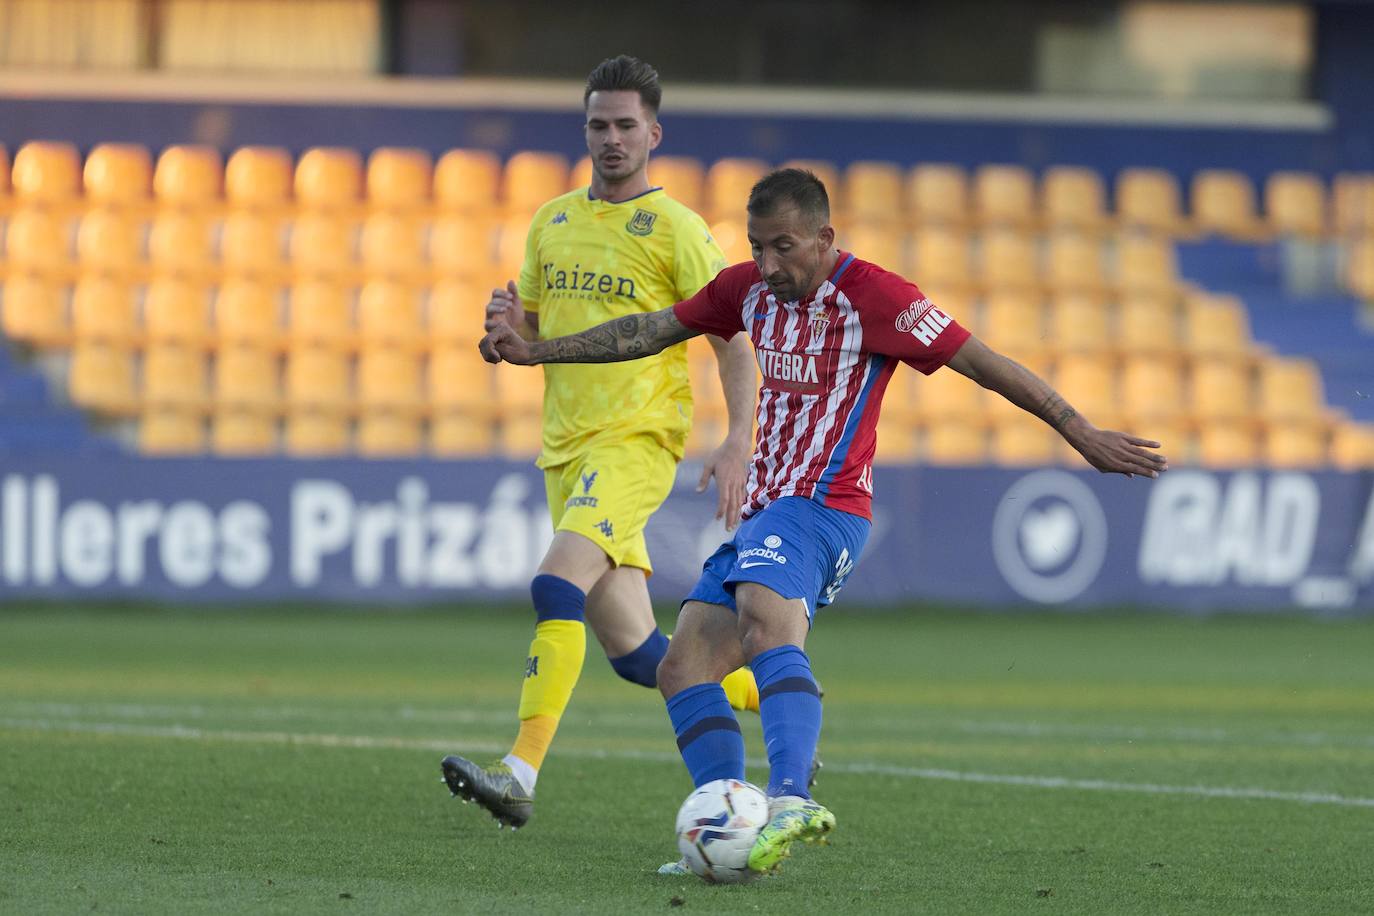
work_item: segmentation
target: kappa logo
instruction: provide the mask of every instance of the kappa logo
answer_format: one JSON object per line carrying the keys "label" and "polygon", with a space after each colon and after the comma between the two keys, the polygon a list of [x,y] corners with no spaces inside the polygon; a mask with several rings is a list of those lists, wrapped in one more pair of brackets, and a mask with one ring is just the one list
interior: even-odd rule
{"label": "kappa logo", "polygon": [[568,223],[568,219],[566,211],[560,211],[550,220],[549,225],[565,224]]}
{"label": "kappa logo", "polygon": [[527,679],[538,675],[538,668],[539,656],[531,656],[526,658],[525,667],[525,673],[524,677]]}
{"label": "kappa logo", "polygon": [[626,225],[627,231],[636,236],[649,236],[652,232],[657,218],[657,214],[641,209],[636,209],[630,220]]}
{"label": "kappa logo", "polygon": [[607,539],[614,540],[613,527],[609,519],[604,519],[597,523],[596,526]]}
{"label": "kappa logo", "polygon": [[930,299],[920,299],[910,304],[895,320],[895,326],[901,333],[910,333],[928,347],[932,345],[944,329],[951,323],[952,319],[931,303]]}

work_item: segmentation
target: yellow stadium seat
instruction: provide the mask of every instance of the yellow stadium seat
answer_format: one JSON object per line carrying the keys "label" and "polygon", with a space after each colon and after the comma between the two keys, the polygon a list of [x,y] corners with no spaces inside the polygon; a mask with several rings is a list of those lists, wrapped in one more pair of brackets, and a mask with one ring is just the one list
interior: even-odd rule
{"label": "yellow stadium seat", "polygon": [[500,159],[491,153],[477,150],[453,149],[445,153],[436,165],[433,178],[435,203],[439,210],[448,213],[473,214],[489,214],[497,208],[501,167]]}
{"label": "yellow stadium seat", "polygon": [[99,208],[88,211],[79,222],[76,241],[78,261],[84,273],[106,273],[128,278],[140,273],[143,260],[142,251],[141,226],[128,214],[111,209]]}
{"label": "yellow stadium seat", "polygon": [[474,281],[444,280],[436,284],[430,291],[428,303],[428,334],[432,344],[454,344],[475,347],[484,334],[485,304],[489,301],[491,289],[480,285]]}
{"label": "yellow stadium seat", "polygon": [[539,414],[523,414],[502,417],[499,425],[498,448],[500,453],[509,458],[528,458],[537,455],[542,447],[542,422]]}
{"label": "yellow stadium seat", "polygon": [[1256,411],[1251,374],[1245,366],[1237,361],[1205,358],[1194,362],[1191,374],[1188,405],[1193,415],[1203,423],[1221,420],[1238,421],[1251,419]]}
{"label": "yellow stadium seat", "polygon": [[1174,245],[1171,240],[1155,236],[1128,234],[1119,238],[1116,250],[1116,283],[1123,295],[1142,294],[1173,295],[1178,288],[1178,274]]}
{"label": "yellow stadium seat", "polygon": [[701,162],[693,157],[679,156],[655,156],[650,160],[649,173],[651,185],[662,187],[669,196],[696,212],[700,212],[703,203],[705,183],[705,169]]}
{"label": "yellow stadium seat", "polygon": [[926,463],[942,466],[965,466],[982,464],[988,460],[987,431],[980,425],[954,419],[950,420],[926,426],[923,441],[923,453]]}
{"label": "yellow stadium seat", "polygon": [[282,402],[282,394],[279,385],[278,359],[272,350],[249,344],[229,344],[216,351],[213,379],[215,404],[220,408],[248,409],[260,412],[269,412],[276,409]]}
{"label": "yellow stadium seat", "polygon": [[372,207],[388,211],[408,213],[420,210],[428,206],[432,189],[432,161],[430,155],[422,149],[386,147],[374,150],[368,159],[366,175],[366,192],[368,202]]}
{"label": "yellow stadium seat", "polygon": [[91,277],[80,280],[72,291],[72,326],[77,339],[83,341],[100,341],[124,345],[135,345],[140,339],[137,307],[133,289],[126,283],[103,277]]}
{"label": "yellow stadium seat", "polygon": [[712,236],[724,253],[727,263],[736,264],[750,261],[752,257],[751,248],[748,238],[746,224],[743,219],[724,219],[711,224],[709,228]]}
{"label": "yellow stadium seat", "polygon": [[71,143],[34,141],[24,144],[15,155],[12,171],[12,183],[16,199],[22,205],[27,204],[58,207],[74,204],[80,193],[80,161],[76,148]]}
{"label": "yellow stadium seat", "polygon": [[1241,357],[1248,353],[1251,340],[1247,314],[1242,303],[1233,296],[1219,296],[1202,295],[1192,297],[1186,305],[1184,314],[1186,343],[1193,353]]}
{"label": "yellow stadium seat", "polygon": [[224,223],[222,242],[222,261],[225,272],[230,276],[268,279],[283,276],[286,265],[283,258],[285,223],[277,216],[264,212],[241,211],[230,213]]}
{"label": "yellow stadium seat", "polygon": [[1329,462],[1327,434],[1322,425],[1314,422],[1295,422],[1285,420],[1266,425],[1261,437],[1261,454],[1265,465],[1272,468],[1295,469],[1318,469],[1327,466]]}
{"label": "yellow stadium seat", "polygon": [[972,285],[972,264],[968,238],[962,231],[941,227],[919,228],[913,236],[912,253],[912,279],[926,292],[934,297],[966,295]]}
{"label": "yellow stadium seat", "polygon": [[64,287],[54,280],[33,275],[15,274],[6,279],[0,304],[0,331],[11,340],[40,348],[62,348],[70,345],[72,334]]}
{"label": "yellow stadium seat", "polygon": [[1350,291],[1366,300],[1374,301],[1374,234],[1366,238],[1360,239],[1350,245],[1344,272],[1345,284]]}
{"label": "yellow stadium seat", "polygon": [[286,361],[285,388],[286,400],[292,409],[310,408],[341,411],[350,409],[352,404],[349,361],[346,354],[332,348],[317,346],[303,346],[291,350]]}
{"label": "yellow stadium seat", "polygon": [[712,164],[706,172],[706,211],[703,215],[712,221],[745,219],[747,200],[753,185],[769,171],[768,164],[759,159],[736,158],[723,158]]}
{"label": "yellow stadium seat", "polygon": [[484,217],[463,215],[457,216],[448,215],[438,217],[432,225],[429,240],[429,258],[433,269],[439,276],[471,278],[484,275],[496,264],[496,225]]}
{"label": "yellow stadium seat", "polygon": [[159,157],[153,175],[153,192],[158,204],[166,207],[202,210],[218,204],[222,190],[224,169],[221,157],[217,150],[210,146],[175,145],[167,147]]}
{"label": "yellow stadium seat", "polygon": [[1333,430],[1330,448],[1330,456],[1333,466],[1343,470],[1374,470],[1374,425],[1349,422],[1339,423]]}
{"label": "yellow stadium seat", "polygon": [[374,213],[363,222],[360,237],[360,252],[364,275],[371,277],[385,277],[419,279],[427,272],[423,237],[420,224],[413,219],[391,213]]}
{"label": "yellow stadium seat", "polygon": [[250,147],[239,148],[229,158],[225,171],[225,192],[228,203],[232,208],[255,210],[279,210],[291,204],[293,169],[291,156],[286,150],[274,147]]}
{"label": "yellow stadium seat", "polygon": [[1180,190],[1176,178],[1166,170],[1147,168],[1127,168],[1118,175],[1116,183],[1117,218],[1124,227],[1132,229],[1144,229],[1169,235],[1176,233],[1183,225]]}
{"label": "yellow stadium seat", "polygon": [[270,349],[277,347],[282,341],[279,291],[274,287],[250,280],[228,279],[217,289],[214,310],[215,327],[222,344],[247,343]]}
{"label": "yellow stadium seat", "polygon": [[905,275],[907,271],[908,238],[904,230],[900,225],[890,222],[884,224],[870,222],[857,224],[845,232],[843,239],[837,239],[837,243],[842,249],[850,251],[858,257],[896,273]]}
{"label": "yellow stadium seat", "polygon": [[906,190],[906,204],[911,217],[922,226],[942,225],[958,227],[968,224],[971,212],[966,175],[961,167],[944,164],[921,164],[913,167],[908,175]]}
{"label": "yellow stadium seat", "polygon": [[1260,462],[1260,452],[1252,426],[1244,423],[1211,423],[1199,427],[1197,442],[1198,457],[1204,466],[1216,468],[1237,468],[1257,466]]}
{"label": "yellow stadium seat", "polygon": [[368,458],[406,457],[419,456],[424,446],[424,436],[420,419],[414,415],[392,411],[372,411],[364,414],[359,418],[356,431],[356,447],[358,454]]}
{"label": "yellow stadium seat", "polygon": [[307,150],[300,158],[294,171],[294,191],[297,204],[307,210],[335,211],[351,209],[359,205],[363,184],[362,159],[354,149],[331,147],[317,147]]}
{"label": "yellow stadium seat", "polygon": [[1344,173],[1337,176],[1333,183],[1333,218],[1337,232],[1346,236],[1374,233],[1374,173]]}
{"label": "yellow stadium seat", "polygon": [[530,227],[528,215],[515,215],[507,218],[502,222],[498,230],[495,264],[502,275],[513,279],[518,278],[526,253],[526,240]]}
{"label": "yellow stadium seat", "polygon": [[984,226],[1005,226],[1017,228],[1027,228],[1035,222],[1036,210],[1034,180],[1028,169],[1012,165],[987,165],[979,168],[974,174],[974,208],[978,219]]}
{"label": "yellow stadium seat", "polygon": [[211,450],[218,455],[242,457],[272,455],[278,450],[278,434],[276,417],[273,413],[260,410],[228,408],[216,411],[211,420]]}
{"label": "yellow stadium seat", "polygon": [[65,275],[71,272],[71,222],[48,210],[22,207],[13,214],[5,231],[5,258],[8,268],[17,272]]}
{"label": "yellow stadium seat", "polygon": [[1240,239],[1251,239],[1261,233],[1262,227],[1257,215],[1254,189],[1247,177],[1238,171],[1206,168],[1194,176],[1191,187],[1191,206],[1194,225],[1203,233],[1217,233]]}
{"label": "yellow stadium seat", "polygon": [[[902,191],[903,177],[901,168],[896,163],[873,161],[859,161],[851,164],[845,169],[843,192],[844,205],[842,209],[852,220],[865,223],[877,222],[892,223],[902,218]],[[837,209],[832,203],[832,213]]]}
{"label": "yellow stadium seat", "polygon": [[310,344],[326,345],[338,349],[347,349],[354,346],[355,339],[352,304],[348,290],[343,286],[323,281],[311,280],[292,285],[288,297],[288,329],[293,345]]}
{"label": "yellow stadium seat", "polygon": [[564,194],[568,186],[569,166],[567,159],[560,154],[530,151],[515,153],[507,162],[501,177],[502,198],[509,213],[523,214],[526,218],[550,199]]}
{"label": "yellow stadium seat", "polygon": [[203,409],[207,400],[205,355],[199,350],[179,344],[160,344],[152,344],[144,351],[142,370],[142,399],[144,404],[159,407],[171,406],[184,409]]}
{"label": "yellow stadium seat", "polygon": [[[217,266],[213,248],[213,237],[210,222],[200,211],[189,210],[168,210],[158,213],[151,222],[148,239],[148,261],[154,274],[178,274],[192,276],[208,276],[216,270]],[[226,262],[238,252],[235,246],[236,237],[231,229],[237,216],[225,226],[223,242]]]}
{"label": "yellow stadium seat", "polygon": [[543,401],[544,387],[540,373],[522,372],[516,367],[506,366],[496,373],[496,400],[504,416],[507,413],[523,413],[541,410]]}
{"label": "yellow stadium seat", "polygon": [[385,346],[368,346],[360,352],[357,367],[357,386],[358,402],[364,410],[386,409],[417,411],[422,402],[421,388],[422,370],[420,357],[408,350]]}
{"label": "yellow stadium seat", "polygon": [[1314,173],[1300,172],[1275,172],[1268,176],[1264,188],[1265,208],[1269,229],[1279,234],[1309,237],[1319,237],[1327,231],[1325,192],[1321,178]]}
{"label": "yellow stadium seat", "polygon": [[898,416],[893,412],[885,409],[880,416],[876,433],[876,444],[873,463],[879,465],[909,466],[915,464],[921,456],[920,430],[906,419]]}
{"label": "yellow stadium seat", "polygon": [[1038,289],[1040,284],[1039,256],[1036,246],[1030,237],[1007,229],[999,229],[987,233],[982,237],[980,247],[980,280],[986,290],[1013,290],[1028,291]]}
{"label": "yellow stadium seat", "polygon": [[1321,375],[1316,364],[1309,359],[1271,357],[1260,363],[1258,377],[1259,408],[1266,418],[1273,420],[1287,419],[1292,420],[1316,419],[1322,416],[1325,403],[1325,394]]}
{"label": "yellow stadium seat", "polygon": [[911,389],[913,414],[927,423],[962,420],[971,421],[982,421],[984,414],[984,403],[979,385],[948,367],[937,370],[929,376],[922,375],[914,380]]}
{"label": "yellow stadium seat", "polygon": [[155,278],[148,286],[143,309],[144,326],[149,342],[174,342],[202,348],[212,341],[209,324],[209,291],[205,286],[176,277]]}
{"label": "yellow stadium seat", "polygon": [[358,330],[362,346],[388,345],[414,349],[422,345],[425,339],[423,304],[420,293],[413,287],[390,280],[370,280],[360,288],[358,302]]}
{"label": "yellow stadium seat", "polygon": [[1063,351],[1101,352],[1107,349],[1111,340],[1110,310],[1100,299],[1091,295],[1074,294],[1057,297],[1052,303],[1049,312],[1050,340],[1056,349]]}
{"label": "yellow stadium seat", "polygon": [[684,454],[691,458],[702,458],[718,447],[724,438],[726,425],[720,417],[714,414],[710,415],[697,411],[694,415],[684,448]]}
{"label": "yellow stadium seat", "polygon": [[1057,166],[1048,169],[1044,176],[1042,192],[1045,224],[1053,230],[1072,230],[1091,233],[1099,232],[1106,224],[1105,191],[1101,177],[1094,169],[1079,167]]}
{"label": "yellow stadium seat", "polygon": [[1000,351],[1021,353],[1034,352],[1045,349],[1044,314],[1037,296],[1014,290],[1002,290],[989,295],[984,304],[982,318],[979,324],[982,339],[992,348]]}
{"label": "yellow stadium seat", "polygon": [[1189,427],[1182,419],[1175,417],[1162,418],[1152,417],[1131,418],[1123,424],[1125,432],[1140,438],[1161,443],[1157,451],[1167,458],[1172,466],[1184,466],[1196,460],[1196,437]]}
{"label": "yellow stadium seat", "polygon": [[485,418],[494,414],[495,399],[493,367],[483,361],[474,346],[441,344],[434,348],[428,361],[426,387],[428,400],[434,411],[461,412],[466,415]]}
{"label": "yellow stadium seat", "polygon": [[[1001,423],[1027,415],[1024,410],[998,393],[981,387],[970,381],[978,390],[978,394],[983,404],[983,411],[990,422]],[[1048,352],[1044,351],[1018,349],[1014,347],[999,351],[1014,360],[1039,377],[1048,381],[1053,377],[1052,367],[1053,363]]]}
{"label": "yellow stadium seat", "polygon": [[1065,293],[1100,294],[1106,287],[1103,269],[1102,247],[1095,237],[1074,233],[1057,233],[1049,239],[1047,280],[1049,288],[1054,292]]}
{"label": "yellow stadium seat", "polygon": [[1080,412],[1101,425],[1101,417],[1115,413],[1118,408],[1113,362],[1107,357],[1097,354],[1067,354],[1058,360],[1053,377],[1053,387],[1067,402]]}
{"label": "yellow stadium seat", "polygon": [[1054,464],[1058,452],[1057,441],[1059,437],[1048,425],[1038,418],[1022,412],[1020,416],[998,422],[993,426],[989,456],[994,463],[1007,467],[1028,467]]}
{"label": "yellow stadium seat", "polygon": [[1120,370],[1120,408],[1131,417],[1172,419],[1184,413],[1187,406],[1183,374],[1179,365],[1173,361],[1144,356],[1132,356],[1125,359]]}
{"label": "yellow stadium seat", "polygon": [[354,262],[354,227],[352,223],[332,213],[304,213],[293,222],[290,236],[289,253],[292,268],[297,277],[319,277],[340,279],[350,272]]}
{"label": "yellow stadium seat", "polygon": [[148,150],[140,144],[103,143],[94,147],[87,156],[83,172],[83,183],[87,200],[94,205],[115,208],[123,208],[147,205],[152,185],[152,161]]}
{"label": "yellow stadium seat", "polygon": [[[700,355],[689,351],[689,373],[694,400],[694,420],[709,421],[723,421],[727,416],[727,407],[719,378],[718,365],[714,355]],[[718,440],[711,448],[719,444]]]}
{"label": "yellow stadium seat", "polygon": [[145,455],[194,455],[205,451],[205,426],[203,418],[198,411],[163,407],[155,407],[144,411],[139,422],[139,450]]}
{"label": "yellow stadium seat", "polygon": [[571,168],[568,179],[568,191],[589,187],[594,176],[594,164],[589,156],[582,156]]}
{"label": "yellow stadium seat", "polygon": [[73,348],[68,380],[70,397],[73,403],[82,408],[106,413],[125,415],[133,413],[138,405],[133,354],[126,348],[98,341],[78,341]]}
{"label": "yellow stadium seat", "polygon": [[287,453],[299,457],[333,457],[347,454],[351,447],[351,431],[347,417],[340,413],[320,410],[301,410],[290,413],[286,418],[284,439]]}
{"label": "yellow stadium seat", "polygon": [[432,416],[429,426],[429,450],[432,455],[443,458],[464,457],[487,455],[493,451],[495,442],[494,432],[490,422],[463,412],[447,411]]}
{"label": "yellow stadium seat", "polygon": [[1172,355],[1178,352],[1180,345],[1178,311],[1175,301],[1171,297],[1137,293],[1124,296],[1118,306],[1116,332],[1116,342],[1119,349],[1144,355]]}

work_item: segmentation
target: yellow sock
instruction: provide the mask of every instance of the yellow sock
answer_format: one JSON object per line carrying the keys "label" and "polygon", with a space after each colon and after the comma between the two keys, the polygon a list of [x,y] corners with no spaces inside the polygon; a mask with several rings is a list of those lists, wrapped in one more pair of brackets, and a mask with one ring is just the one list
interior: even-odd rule
{"label": "yellow sock", "polygon": [[521,728],[511,752],[524,760],[537,770],[541,765],[552,741],[559,720],[568,703],[583,666],[586,648],[585,625],[580,621],[553,619],[538,623],[526,663],[526,674],[522,687],[519,713]]}
{"label": "yellow sock", "polygon": [[741,667],[732,672],[723,679],[721,683],[731,707],[736,710],[745,710],[759,713],[759,692],[753,673],[749,668]]}

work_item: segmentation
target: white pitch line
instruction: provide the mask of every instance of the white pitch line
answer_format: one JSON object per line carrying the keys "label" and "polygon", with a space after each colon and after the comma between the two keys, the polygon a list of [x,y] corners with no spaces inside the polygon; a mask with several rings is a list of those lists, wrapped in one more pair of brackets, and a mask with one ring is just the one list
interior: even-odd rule
{"label": "white pitch line", "polygon": [[[1190,786],[991,773],[897,766],[872,763],[837,763],[826,767],[828,773],[875,774],[917,779],[1015,786],[1054,790],[1103,791],[1124,793],[1274,801],[1367,808],[1374,808],[1374,798],[1315,791],[1284,791],[1242,786]],[[0,718],[0,728],[204,741],[300,745],[336,748],[443,751],[462,750],[471,753],[498,753],[506,749],[506,744],[314,733],[298,733],[275,731],[211,730],[181,726],[145,726],[122,723]],[[560,748],[558,756],[592,759],[630,759],[666,763],[679,761],[678,755],[665,752]],[[750,760],[752,766],[762,766],[764,761]]]}

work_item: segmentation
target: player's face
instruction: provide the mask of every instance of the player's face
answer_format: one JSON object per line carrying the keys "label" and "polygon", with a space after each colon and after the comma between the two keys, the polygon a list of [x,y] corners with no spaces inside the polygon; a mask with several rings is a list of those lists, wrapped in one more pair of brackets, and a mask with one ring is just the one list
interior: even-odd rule
{"label": "player's face", "polygon": [[765,216],[748,215],[747,230],[754,260],[771,292],[781,302],[796,301],[813,292],[824,278],[828,263],[825,258],[834,241],[833,228],[823,223],[818,227],[794,205]]}
{"label": "player's face", "polygon": [[654,116],[644,105],[638,93],[631,90],[593,91],[587,100],[585,132],[587,147],[596,175],[605,183],[623,183],[645,169],[650,151],[657,146],[661,137],[661,129]]}

